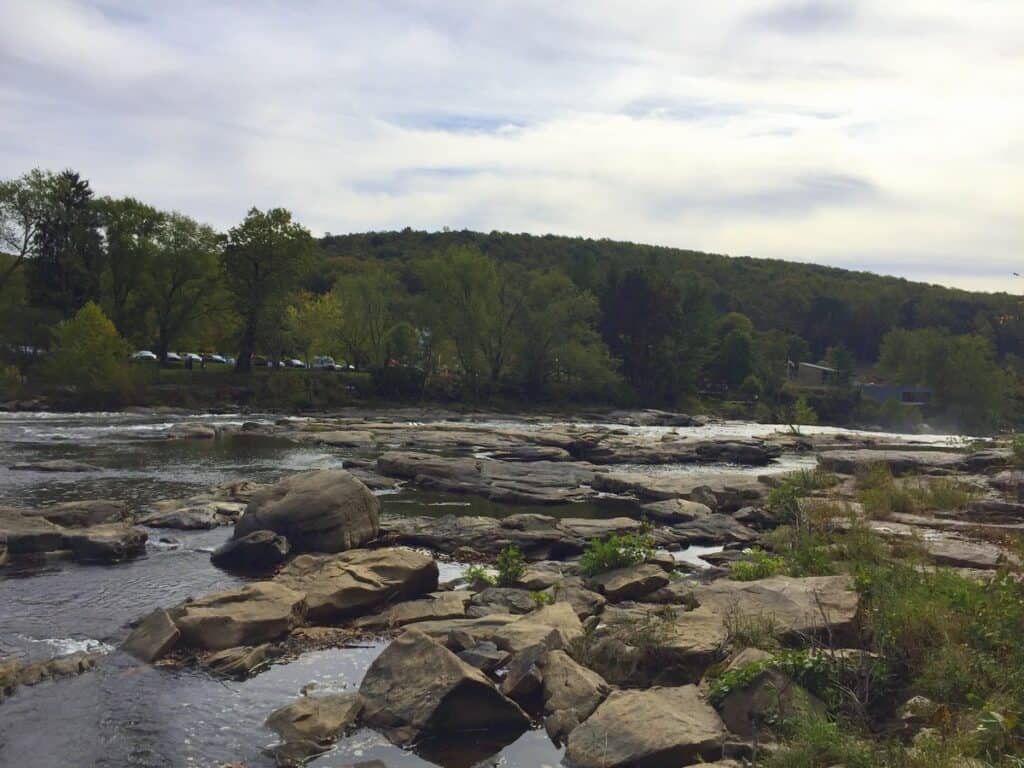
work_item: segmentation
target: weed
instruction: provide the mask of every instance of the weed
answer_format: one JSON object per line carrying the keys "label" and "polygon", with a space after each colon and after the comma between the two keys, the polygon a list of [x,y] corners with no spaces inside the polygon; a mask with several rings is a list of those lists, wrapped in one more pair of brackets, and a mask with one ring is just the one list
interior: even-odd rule
{"label": "weed", "polygon": [[592,541],[580,558],[580,568],[583,574],[591,576],[620,568],[643,563],[653,554],[653,540],[648,534],[629,534],[625,535],[614,535],[603,541]]}
{"label": "weed", "polygon": [[484,567],[480,565],[472,565],[463,572],[463,577],[468,584],[475,586],[493,586],[496,582],[494,576]]}
{"label": "weed", "polygon": [[774,648],[777,644],[778,626],[773,616],[764,614],[750,614],[742,612],[736,606],[732,606],[725,612],[724,621],[726,632],[726,643],[736,648]]}
{"label": "weed", "polygon": [[555,600],[555,596],[551,593],[542,591],[530,591],[529,595],[531,599],[538,608],[548,605],[554,604]]}
{"label": "weed", "polygon": [[753,581],[776,575],[782,572],[786,566],[786,561],[783,557],[776,555],[771,555],[759,549],[753,549],[746,553],[744,560],[733,562],[730,567],[730,578],[736,581]]}
{"label": "weed", "polygon": [[497,585],[505,587],[512,586],[519,582],[526,569],[525,560],[519,548],[514,544],[510,544],[497,556],[496,567],[498,572]]}

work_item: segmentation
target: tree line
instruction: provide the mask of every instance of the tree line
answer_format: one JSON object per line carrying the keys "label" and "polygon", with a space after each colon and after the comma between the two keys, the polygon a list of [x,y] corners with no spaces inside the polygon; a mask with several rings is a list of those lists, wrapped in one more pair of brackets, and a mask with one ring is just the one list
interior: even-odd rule
{"label": "tree line", "polygon": [[839,371],[837,388],[818,409],[846,402],[847,419],[862,406],[850,394],[858,369],[897,383],[935,388],[937,409],[967,423],[993,425],[1013,416],[1024,348],[1024,328],[1016,296],[972,293],[811,265],[741,258],[599,240],[499,233],[404,231],[315,238],[286,209],[253,210],[224,233],[179,212],[162,211],[134,198],[98,197],[80,173],[36,171],[0,183],[0,313],[5,358],[31,379],[40,350],[53,352],[34,374],[61,378],[55,369],[88,366],[93,353],[71,355],[70,346],[85,347],[84,337],[114,334],[105,354],[150,347],[163,362],[173,350],[237,351],[236,372],[246,374],[257,357],[331,355],[371,374],[377,394],[486,400],[565,401],[681,407],[709,398],[745,405],[761,418],[779,418],[796,403],[789,372],[800,362],[824,362]]}

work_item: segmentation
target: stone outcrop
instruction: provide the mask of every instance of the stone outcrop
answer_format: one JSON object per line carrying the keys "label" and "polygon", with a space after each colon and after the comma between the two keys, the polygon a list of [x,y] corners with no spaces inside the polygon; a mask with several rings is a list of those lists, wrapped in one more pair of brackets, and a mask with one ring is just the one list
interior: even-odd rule
{"label": "stone outcrop", "polygon": [[389,603],[413,599],[437,590],[439,569],[432,557],[416,551],[398,548],[386,548],[377,550],[354,550],[334,555],[303,555],[288,563],[275,579],[276,583],[304,594],[310,621],[318,623],[334,623],[368,613]]}
{"label": "stone outcrop", "polygon": [[512,740],[529,726],[529,718],[516,704],[501,694],[486,675],[458,658],[455,654],[417,630],[409,629],[391,643],[369,668],[360,687],[360,693],[364,702],[363,723],[382,732],[398,745],[407,745],[424,738],[488,731],[507,732]]}
{"label": "stone outcrop", "polygon": [[275,582],[265,581],[251,584],[242,588],[214,593],[184,603],[168,612],[180,634],[179,645],[189,648],[208,650],[220,650],[247,645],[255,645],[280,639],[303,621],[306,607],[305,595]]}
{"label": "stone outcrop", "polygon": [[569,734],[566,755],[567,762],[577,768],[674,768],[722,756],[722,745],[727,735],[726,728],[716,712],[704,702],[694,685],[668,688],[654,688],[644,691],[617,691],[612,693],[585,722]]}
{"label": "stone outcrop", "polygon": [[547,715],[544,722],[548,734],[557,742],[563,742],[570,732],[587,719],[608,695],[611,688],[597,673],[582,666],[562,650],[554,650],[547,653],[542,662],[542,697],[544,710]]}
{"label": "stone outcrop", "polygon": [[161,659],[176,646],[181,635],[179,629],[166,610],[162,609],[157,609],[150,614],[143,618],[135,627],[120,648],[126,652],[143,661],[152,662]]}
{"label": "stone outcrop", "polygon": [[746,506],[760,504],[767,492],[767,487],[755,477],[749,474],[716,470],[707,472],[678,474],[648,474],[637,472],[613,471],[595,476],[593,483],[595,489],[612,493],[631,494],[644,501],[657,501],[677,498],[699,502],[718,512],[731,512]]}
{"label": "stone outcrop", "polygon": [[276,733],[285,743],[306,742],[315,747],[309,751],[311,755],[321,752],[355,725],[364,705],[358,693],[337,693],[314,696],[305,696],[272,712],[264,724]]}
{"label": "stone outcrop", "polygon": [[148,534],[143,530],[124,523],[108,523],[83,527],[68,528],[52,523],[43,516],[9,508],[0,508],[0,539],[5,542],[8,555],[12,557],[59,553],[65,554],[80,562],[95,563],[112,563],[144,554]]}
{"label": "stone outcrop", "polygon": [[365,485],[344,470],[314,470],[293,475],[255,493],[235,527],[234,538],[239,539],[257,530],[270,530],[287,538],[294,552],[338,552],[362,546],[377,537],[380,506],[379,501]]}
{"label": "stone outcrop", "polygon": [[641,599],[647,594],[667,585],[670,580],[668,574],[660,567],[653,564],[645,563],[639,565],[616,569],[590,578],[587,582],[588,586],[612,602],[618,602]]}
{"label": "stone outcrop", "polygon": [[962,467],[966,456],[955,452],[920,450],[896,450],[861,448],[860,449],[824,451],[818,454],[819,467],[824,470],[852,475],[876,465],[883,464],[888,466],[894,476],[922,473],[947,473]]}
{"label": "stone outcrop", "polygon": [[559,602],[542,608],[498,629],[491,638],[501,649],[516,653],[535,645],[544,644],[549,648],[564,648],[583,633],[583,627],[577,615],[569,603]]}

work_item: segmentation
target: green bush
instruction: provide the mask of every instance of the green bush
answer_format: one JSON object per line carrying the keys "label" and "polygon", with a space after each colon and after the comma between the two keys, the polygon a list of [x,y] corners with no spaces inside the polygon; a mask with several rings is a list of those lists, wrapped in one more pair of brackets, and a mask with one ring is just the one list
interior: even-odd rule
{"label": "green bush", "polygon": [[510,544],[497,556],[496,567],[498,571],[497,584],[504,587],[512,586],[518,583],[526,569],[525,560],[519,548],[514,544]]}
{"label": "green bush", "polygon": [[783,747],[773,751],[761,764],[764,768],[823,768],[840,765],[846,768],[876,768],[880,765],[870,742],[854,736],[851,729],[830,720],[812,715],[808,715],[783,724],[787,739]]}
{"label": "green bush", "polygon": [[782,572],[786,566],[786,559],[777,555],[771,555],[759,549],[754,549],[746,553],[744,560],[733,562],[730,566],[730,578],[736,581],[753,581],[776,575]]}
{"label": "green bush", "polygon": [[16,366],[5,366],[0,371],[0,400],[12,400],[17,398],[21,393],[23,386],[23,378],[19,370]]}
{"label": "green bush", "polygon": [[580,558],[580,568],[585,575],[592,576],[619,568],[635,565],[645,562],[653,553],[653,541],[650,536],[643,534],[628,534],[626,535],[614,535],[603,541],[592,541]]}
{"label": "green bush", "polygon": [[464,571],[462,577],[469,584],[473,586],[492,586],[496,584],[495,577],[490,574],[486,568],[480,565],[472,565]]}

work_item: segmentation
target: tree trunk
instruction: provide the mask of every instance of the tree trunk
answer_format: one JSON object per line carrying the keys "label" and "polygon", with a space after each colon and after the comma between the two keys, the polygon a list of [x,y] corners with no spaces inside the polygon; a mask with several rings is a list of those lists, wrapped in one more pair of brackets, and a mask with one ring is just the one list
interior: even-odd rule
{"label": "tree trunk", "polygon": [[256,334],[255,329],[255,323],[251,322],[247,323],[243,336],[235,368],[235,373],[249,373],[252,367],[251,362],[254,351]]}

